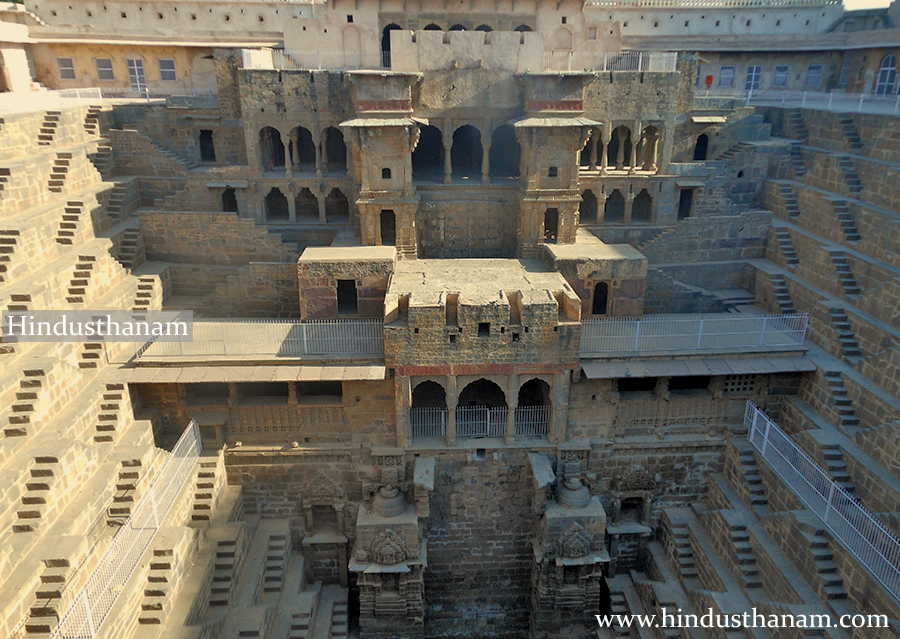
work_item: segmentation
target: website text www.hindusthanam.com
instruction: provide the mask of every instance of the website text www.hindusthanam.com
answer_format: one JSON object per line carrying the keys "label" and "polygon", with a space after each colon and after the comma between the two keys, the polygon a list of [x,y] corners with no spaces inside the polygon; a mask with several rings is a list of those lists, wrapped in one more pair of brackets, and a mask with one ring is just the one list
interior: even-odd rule
{"label": "website text www.hindusthanam.com", "polygon": [[888,615],[866,614],[843,615],[836,619],[827,614],[766,614],[758,612],[756,608],[744,613],[716,613],[711,607],[703,615],[691,614],[684,614],[681,609],[672,610],[662,607],[660,615],[616,614],[606,615],[594,615],[600,628],[717,628],[721,629],[766,628],[772,629],[789,628],[885,628],[889,626]]}

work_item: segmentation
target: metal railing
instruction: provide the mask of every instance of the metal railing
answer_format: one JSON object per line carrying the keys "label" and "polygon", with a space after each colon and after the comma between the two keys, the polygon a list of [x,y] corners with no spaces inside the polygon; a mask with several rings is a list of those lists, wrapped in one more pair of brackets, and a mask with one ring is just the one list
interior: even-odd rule
{"label": "metal railing", "polygon": [[515,409],[515,436],[547,437],[549,430],[551,411],[551,406],[520,406]]}
{"label": "metal railing", "polygon": [[242,49],[243,68],[248,69],[279,70],[349,70],[360,69],[373,70],[390,68],[390,52],[384,51],[314,51],[267,49]]}
{"label": "metal railing", "polygon": [[92,639],[96,637],[124,587],[132,576],[142,557],[152,543],[180,492],[191,476],[202,447],[197,423],[192,420],[152,483],[125,524],[119,531],[87,581],[51,635],[51,639]]}
{"label": "metal railing", "polygon": [[553,51],[544,53],[544,71],[636,71],[659,72],[672,72],[676,71],[677,57],[677,52],[593,52]]}
{"label": "metal railing", "polygon": [[176,358],[204,356],[249,356],[290,357],[337,354],[346,355],[381,355],[384,351],[384,329],[382,320],[221,320],[217,321],[194,321],[193,326],[193,342],[147,342],[136,349],[135,358]]}
{"label": "metal railing", "polygon": [[695,91],[695,98],[709,97],[714,98],[728,98],[745,100],[747,104],[771,105],[843,112],[861,112],[883,114],[900,114],[900,94],[895,91],[885,94],[869,93],[848,93],[837,91],[829,92],[779,89],[775,88],[749,90],[711,88],[708,92],[702,84]]}
{"label": "metal railing", "polygon": [[457,407],[455,413],[456,436],[460,438],[477,437],[504,437],[506,428],[508,408],[504,407],[492,408],[481,406],[475,407]]}
{"label": "metal railing", "polygon": [[794,347],[803,345],[809,317],[805,314],[765,315],[737,314],[712,314],[708,315],[654,315],[637,318],[615,318],[582,320],[581,354],[624,352],[717,350],[722,351],[758,351],[781,347]]}
{"label": "metal railing", "polygon": [[842,0],[587,0],[586,5],[611,9],[619,7],[638,7],[647,9],[662,8],[735,8],[758,7],[762,8],[809,7],[816,7],[840,4]]}
{"label": "metal railing", "polygon": [[434,407],[415,407],[410,409],[410,422],[411,436],[415,438],[447,437],[447,426],[448,410]]}
{"label": "metal railing", "polygon": [[746,407],[744,422],[749,429],[748,438],[760,455],[777,474],[823,522],[842,543],[899,602],[900,598],[900,544],[897,537],[836,483],[783,431],[766,415],[749,401]]}

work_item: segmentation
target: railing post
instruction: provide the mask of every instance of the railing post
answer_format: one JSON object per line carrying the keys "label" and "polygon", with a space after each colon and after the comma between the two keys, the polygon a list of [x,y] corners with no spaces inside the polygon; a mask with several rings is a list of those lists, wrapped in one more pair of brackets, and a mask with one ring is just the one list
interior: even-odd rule
{"label": "railing post", "polygon": [[635,341],[634,350],[637,351],[639,350],[639,346],[640,330],[641,321],[639,318],[636,323],[636,328]]}
{"label": "railing post", "polygon": [[826,504],[825,511],[823,515],[823,521],[827,526],[829,523],[829,516],[832,509],[832,505],[834,497],[836,490],[836,485],[831,481],[829,487],[829,492],[827,498]]}
{"label": "railing post", "polygon": [[858,105],[858,112],[861,112],[862,107],[865,96],[865,93],[861,93]]}
{"label": "railing post", "polygon": [[86,619],[88,624],[90,636],[95,638],[97,630],[94,623],[92,611],[90,606],[90,602],[88,597],[84,597],[84,602],[86,614]]}
{"label": "railing post", "polygon": [[801,106],[804,107],[805,107],[805,105],[807,93],[806,91],[803,91],[802,95]]}
{"label": "railing post", "polygon": [[568,57],[567,64],[567,68],[570,72],[571,70],[572,62],[573,52],[569,52]]}
{"label": "railing post", "polygon": [[604,52],[604,58],[603,71],[608,71],[608,52]]}
{"label": "railing post", "polygon": [[702,319],[701,318],[698,333],[697,345],[697,349],[700,349],[702,341],[704,320]]}
{"label": "railing post", "polygon": [[639,60],[638,69],[639,71],[643,70],[643,52],[639,52]]}
{"label": "railing post", "polygon": [[763,316],[763,322],[760,335],[759,346],[762,346],[764,342],[764,339],[767,326],[768,316]]}
{"label": "railing post", "polygon": [[318,69],[321,70],[322,68],[322,62],[321,55],[321,51],[317,51],[317,55]]}
{"label": "railing post", "polygon": [[[763,442],[761,448],[761,453],[763,457],[765,457],[768,443],[769,439],[770,428],[771,422],[765,417],[765,429],[763,435]],[[761,411],[756,407],[756,417],[759,416]]]}
{"label": "railing post", "polygon": [[832,92],[829,93],[828,109],[831,110],[832,106],[834,93]]}

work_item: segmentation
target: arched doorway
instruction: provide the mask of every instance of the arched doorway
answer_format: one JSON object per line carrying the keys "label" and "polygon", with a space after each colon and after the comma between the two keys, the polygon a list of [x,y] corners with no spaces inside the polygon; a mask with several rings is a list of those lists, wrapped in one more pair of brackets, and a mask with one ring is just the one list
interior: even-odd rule
{"label": "arched doorway", "polygon": [[299,171],[314,171],[316,162],[316,149],[311,132],[304,127],[300,126],[294,128],[290,133],[289,147],[292,164],[297,167]]}
{"label": "arched doorway", "polygon": [[632,148],[631,130],[627,126],[621,125],[613,130],[607,149],[607,158],[608,166],[613,167],[617,170],[625,169],[626,163],[630,161]]}
{"label": "arched doorway", "polygon": [[216,156],[212,130],[201,130],[199,133],[199,144],[200,158],[201,162],[216,162]]}
{"label": "arched doorway", "polygon": [[349,202],[347,197],[343,194],[341,190],[334,188],[330,192],[326,198],[325,202],[326,220],[330,223],[349,223]]}
{"label": "arched doorway", "polygon": [[481,142],[481,135],[478,129],[471,125],[464,125],[455,130],[453,137],[453,144],[451,150],[451,163],[454,177],[480,177],[483,154]]}
{"label": "arched doorway", "polygon": [[421,128],[419,141],[412,155],[412,162],[413,178],[424,179],[442,179],[443,173],[444,150],[441,131],[435,126],[428,125]]}
{"label": "arched doorway", "polygon": [[594,287],[592,299],[592,306],[591,311],[592,315],[606,315],[608,307],[609,287],[608,282],[597,282]]}
{"label": "arched doorway", "polygon": [[431,24],[426,25],[423,30],[428,31],[441,31],[442,29],[440,26],[434,23],[429,23]]}
{"label": "arched doorway", "polygon": [[646,188],[642,189],[635,198],[632,209],[632,222],[637,223],[650,223],[652,219],[652,198]]}
{"label": "arched doorway", "polygon": [[484,24],[483,24],[476,27],[475,31],[489,32],[493,32],[493,28],[488,25]]}
{"label": "arched doorway", "polygon": [[235,189],[229,187],[224,190],[222,194],[222,208],[223,212],[229,212],[238,213],[238,206]]}
{"label": "arched doorway", "polygon": [[455,24],[449,28],[449,31],[466,31],[466,27],[460,24]]}
{"label": "arched doorway", "polygon": [[265,127],[260,130],[259,137],[260,158],[263,171],[270,171],[280,167],[283,168],[285,164],[285,151],[280,132],[272,127]]}
{"label": "arched doorway", "polygon": [[431,437],[446,437],[447,412],[446,395],[445,388],[436,382],[428,380],[417,384],[413,390],[410,417],[411,434],[412,438]]}
{"label": "arched doorway", "polygon": [[289,208],[287,199],[280,189],[274,188],[269,191],[265,198],[265,213],[267,222],[272,222],[285,221],[289,220]]}
{"label": "arched doorway", "polygon": [[532,378],[521,385],[518,394],[518,401],[515,418],[515,435],[522,436],[542,437],[548,435],[551,412],[550,385],[545,381],[538,378]]}
{"label": "arched doorway", "polygon": [[341,171],[346,170],[347,160],[346,161],[347,151],[343,135],[339,130],[334,127],[328,127],[324,133],[323,171]]}
{"label": "arched doorway", "polygon": [[893,94],[897,75],[897,64],[896,57],[892,54],[888,54],[882,58],[876,82],[875,93],[878,95],[886,95]]}
{"label": "arched doorway", "polygon": [[625,201],[623,196],[617,188],[609,194],[606,201],[604,209],[604,223],[620,223],[624,222]]}
{"label": "arched doorway", "polygon": [[531,27],[530,27],[526,25],[520,25],[514,28],[515,33],[516,32],[530,32],[532,31]]}
{"label": "arched doorway", "polygon": [[704,133],[697,137],[694,149],[693,158],[694,161],[705,161],[707,157],[709,139],[708,135]]}
{"label": "arched doorway", "polygon": [[492,179],[518,179],[520,175],[520,167],[521,149],[513,126],[506,124],[494,129],[489,154],[490,175]]}
{"label": "arched doorway", "polygon": [[655,171],[657,168],[658,146],[661,138],[660,130],[656,127],[651,125],[644,128],[641,133],[640,144],[640,152],[641,156],[639,162],[642,171]]}
{"label": "arched doorway", "polygon": [[559,216],[559,211],[555,208],[550,208],[545,211],[544,220],[544,243],[549,244],[553,244],[557,243],[558,236]]}
{"label": "arched doorway", "polygon": [[459,395],[455,416],[457,436],[462,438],[469,437],[504,437],[507,417],[507,404],[504,392],[496,383],[482,378],[467,385]]}
{"label": "arched doorway", "polygon": [[561,26],[553,35],[553,50],[571,50],[573,43],[573,35],[569,30]]}
{"label": "arched doorway", "polygon": [[385,68],[391,68],[391,62],[390,31],[401,30],[399,25],[393,23],[388,25],[384,28],[381,42],[382,58],[382,63]]}
{"label": "arched doorway", "polygon": [[319,220],[319,211],[318,202],[315,196],[309,188],[303,188],[295,198],[295,209],[298,221],[308,222]]}
{"label": "arched doorway", "polygon": [[596,220],[598,211],[598,201],[592,190],[585,190],[582,194],[582,198],[583,200],[580,207],[580,217],[583,223],[588,219],[592,221]]}
{"label": "arched doorway", "polygon": [[396,222],[394,210],[381,210],[380,216],[381,246],[396,246]]}

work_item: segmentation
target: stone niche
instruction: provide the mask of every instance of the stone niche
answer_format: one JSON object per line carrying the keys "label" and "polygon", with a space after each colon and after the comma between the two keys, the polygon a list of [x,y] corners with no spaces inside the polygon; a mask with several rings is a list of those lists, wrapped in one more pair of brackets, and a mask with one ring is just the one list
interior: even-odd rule
{"label": "stone niche", "polygon": [[412,113],[412,87],[419,79],[418,74],[380,71],[349,71],[348,75],[351,83],[351,97],[357,113],[389,112]]}
{"label": "stone niche", "polygon": [[369,247],[311,247],[306,249],[298,260],[298,274],[300,293],[300,311],[302,319],[333,318],[341,316],[379,318],[382,314],[386,290],[396,262],[396,250],[392,247],[373,246]]}
{"label": "stone niche", "polygon": [[647,258],[630,244],[607,245],[588,233],[581,232],[575,245],[544,245],[544,258],[561,274],[580,297],[582,305],[582,318],[589,318],[593,316],[626,317],[642,316],[648,266]]}

